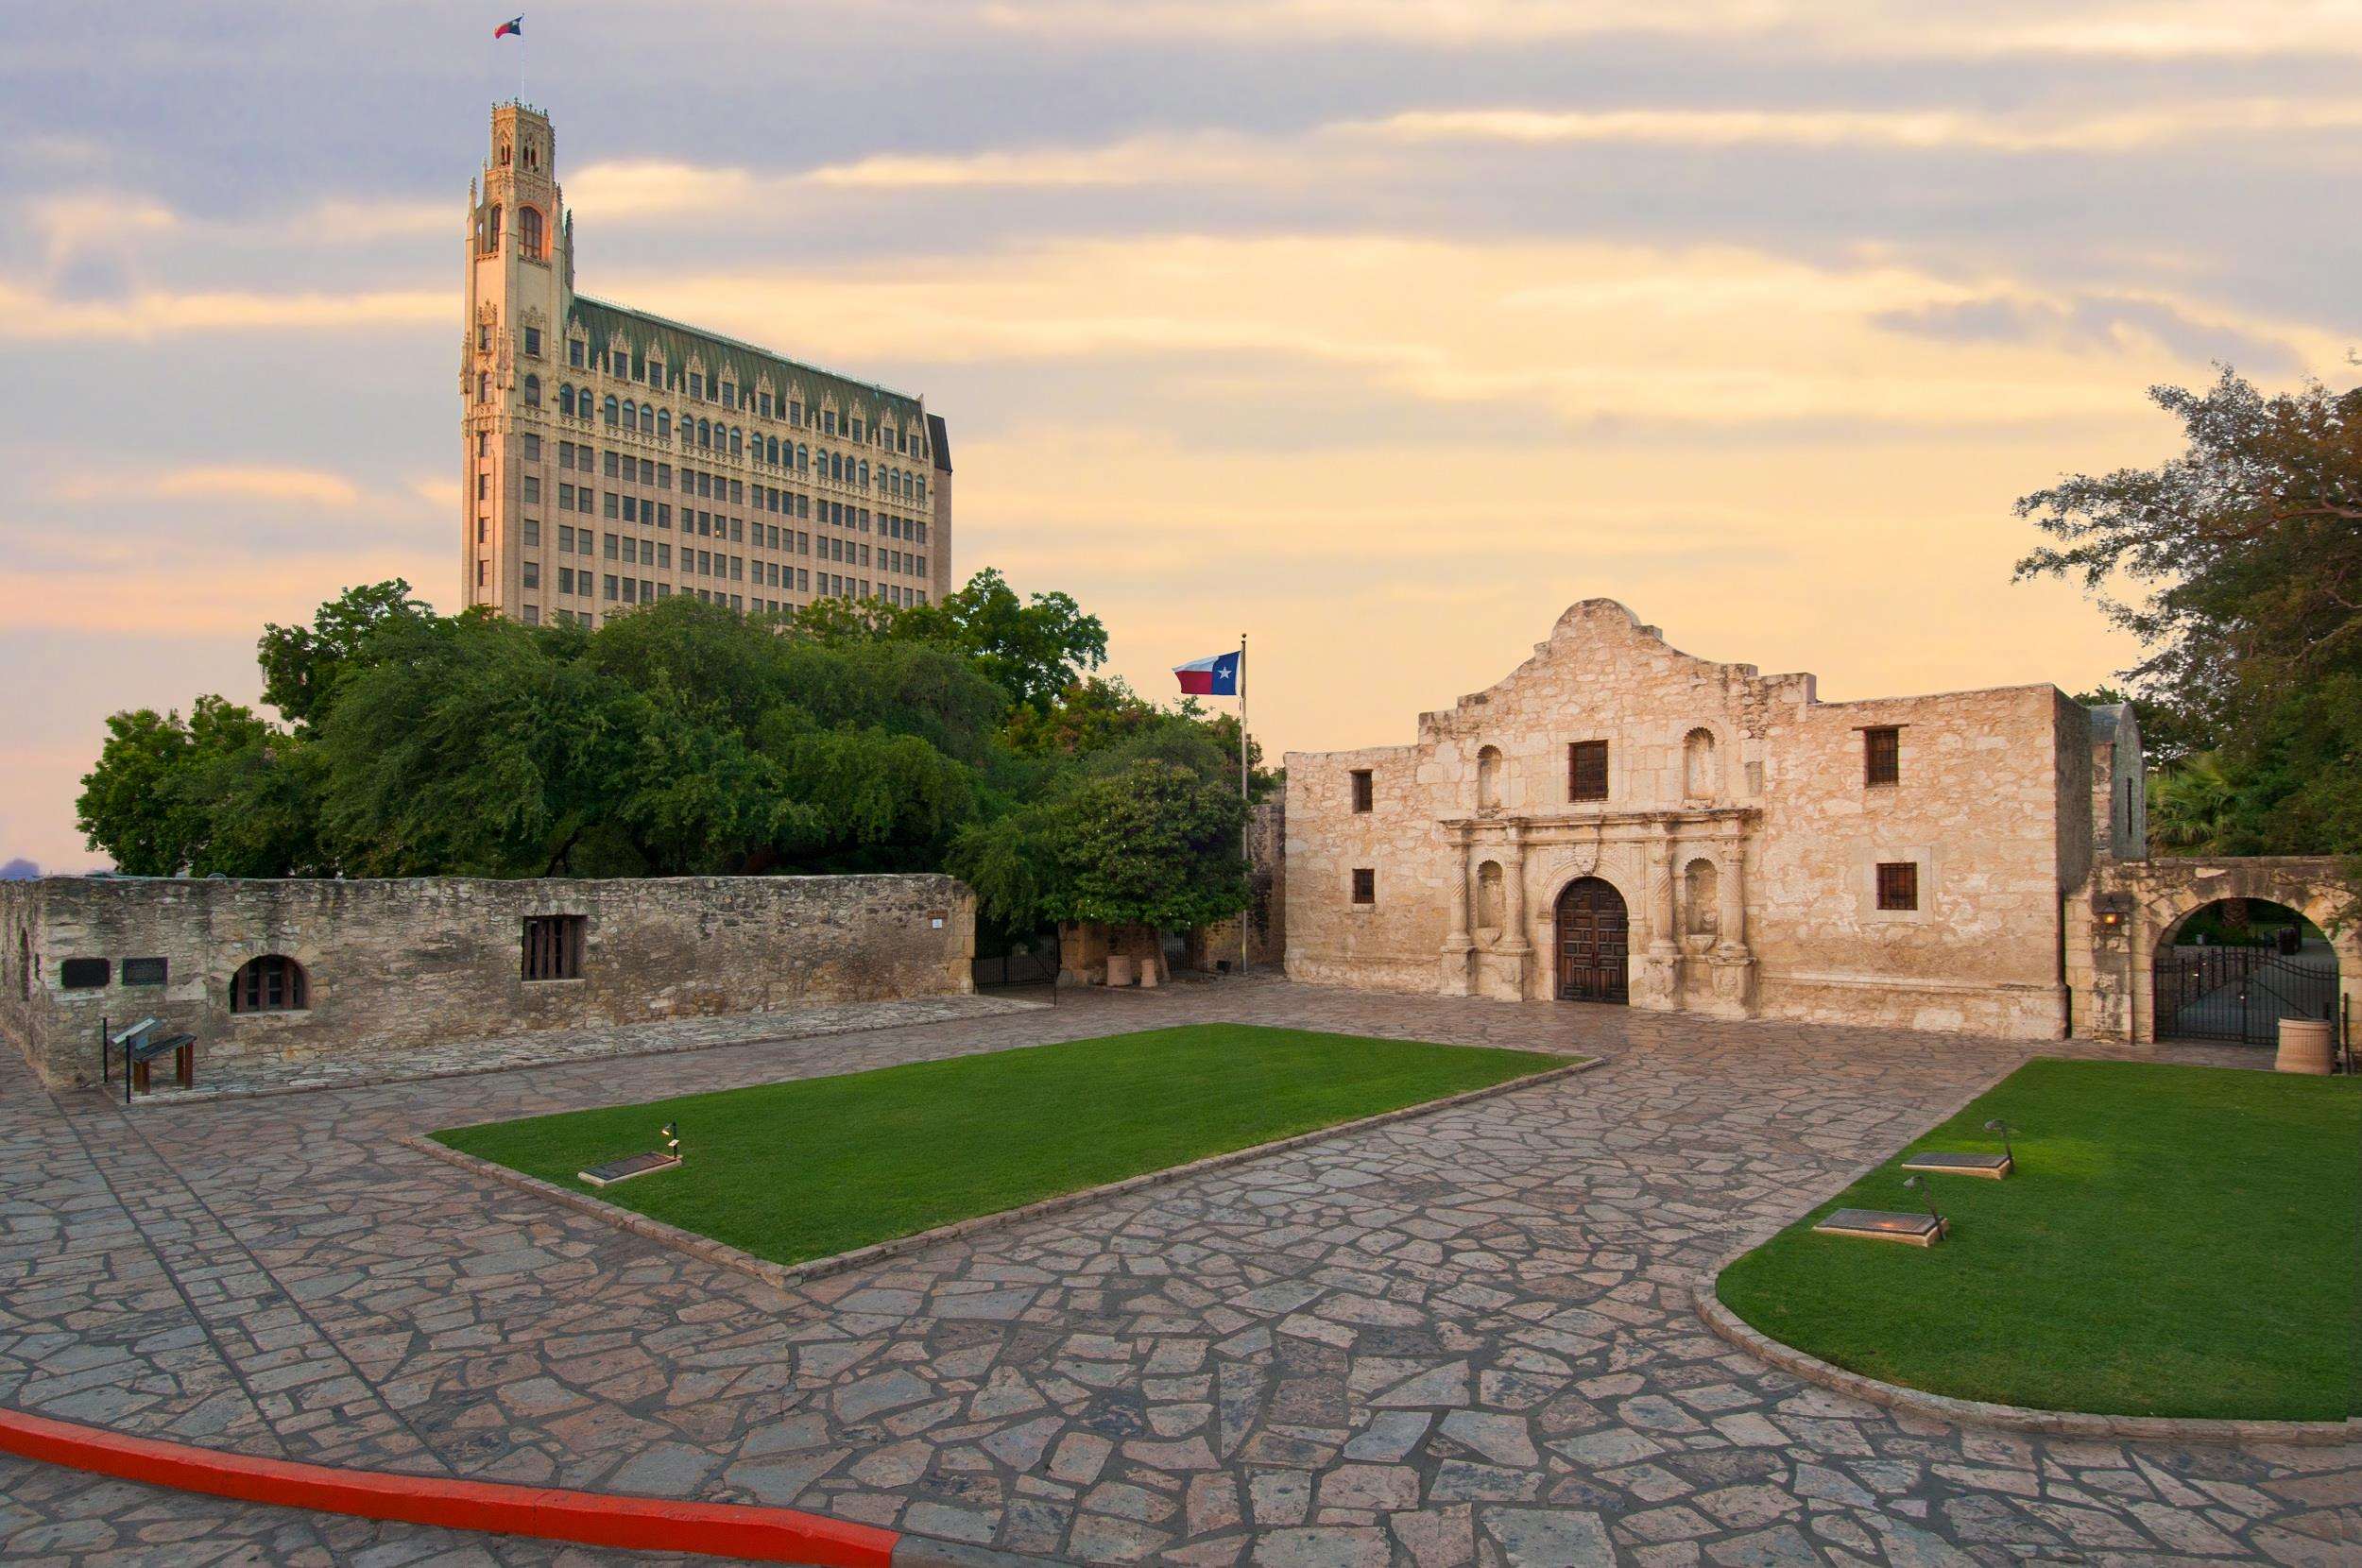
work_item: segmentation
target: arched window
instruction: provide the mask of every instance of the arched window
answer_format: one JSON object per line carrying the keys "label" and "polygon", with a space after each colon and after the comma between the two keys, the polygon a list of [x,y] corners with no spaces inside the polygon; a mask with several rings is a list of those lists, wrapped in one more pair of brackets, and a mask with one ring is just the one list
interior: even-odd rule
{"label": "arched window", "polygon": [[1691,798],[1711,798],[1719,793],[1720,781],[1715,737],[1709,729],[1700,726],[1689,731],[1684,741],[1684,794]]}
{"label": "arched window", "polygon": [[230,1006],[231,1013],[258,1013],[298,1011],[308,1008],[306,975],[294,959],[275,954],[252,958],[234,974],[230,984]]}
{"label": "arched window", "polygon": [[620,401],[615,394],[610,393],[605,397],[602,406],[603,422],[611,429],[620,423]]}
{"label": "arched window", "polygon": [[570,383],[562,383],[558,397],[558,410],[562,415],[571,416],[574,413],[574,397],[573,390]]}
{"label": "arched window", "polygon": [[1488,745],[1481,749],[1478,758],[1478,804],[1480,810],[1494,810],[1502,806],[1503,770],[1503,757],[1498,748]]}
{"label": "arched window", "polygon": [[777,467],[779,460],[779,441],[775,437],[765,437],[765,460],[769,465]]}
{"label": "arched window", "polygon": [[501,243],[503,220],[503,207],[496,203],[488,206],[485,213],[483,248],[487,254],[498,251]]}
{"label": "arched window", "polygon": [[538,375],[529,373],[523,380],[523,394],[525,405],[534,408],[541,407],[541,384]]}
{"label": "arched window", "polygon": [[845,477],[843,454],[839,453],[830,453],[830,477],[832,481],[841,483]]}
{"label": "arched window", "polygon": [[710,420],[701,417],[697,422],[697,445],[702,449],[711,450],[711,425]]}
{"label": "arched window", "polygon": [[622,425],[625,430],[636,432],[638,425],[638,405],[635,400],[625,400],[622,405]]}
{"label": "arched window", "polygon": [[808,445],[799,444],[796,449],[796,467],[800,471],[810,471],[810,452]]}
{"label": "arched window", "polygon": [[728,452],[733,457],[742,456],[744,452],[744,433],[739,427],[732,427],[729,432],[728,442]]}
{"label": "arched window", "polygon": [[544,253],[544,221],[539,210],[528,205],[520,207],[518,230],[520,254],[526,260],[540,261]]}
{"label": "arched window", "polygon": [[652,404],[642,404],[640,410],[639,428],[642,434],[652,435],[656,433],[656,410]]}
{"label": "arched window", "polygon": [[477,383],[476,398],[477,402],[485,402],[489,401],[489,378],[488,372],[479,372]]}
{"label": "arched window", "polygon": [[864,460],[859,464],[859,474],[858,483],[861,487],[867,488],[870,482],[869,464]]}
{"label": "arched window", "polygon": [[659,439],[669,441],[671,434],[671,416],[669,410],[659,409],[656,416],[656,434]]}

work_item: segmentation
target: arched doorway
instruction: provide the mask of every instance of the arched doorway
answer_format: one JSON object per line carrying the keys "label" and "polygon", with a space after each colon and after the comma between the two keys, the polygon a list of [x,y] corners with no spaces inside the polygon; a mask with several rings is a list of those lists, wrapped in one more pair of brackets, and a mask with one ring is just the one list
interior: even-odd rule
{"label": "arched doorway", "polygon": [[2333,1019],[2338,997],[2338,964],[2325,934],[2298,910],[2261,899],[2225,898],[2203,905],[2176,925],[2156,948],[2152,979],[2154,1038],[2219,1040],[2257,1045],[2274,1045],[2283,1018]]}
{"label": "arched doorway", "polygon": [[1558,898],[1555,914],[1556,996],[1561,999],[1623,1004],[1628,1003],[1628,914],[1624,899],[1610,883],[1593,876],[1571,881]]}

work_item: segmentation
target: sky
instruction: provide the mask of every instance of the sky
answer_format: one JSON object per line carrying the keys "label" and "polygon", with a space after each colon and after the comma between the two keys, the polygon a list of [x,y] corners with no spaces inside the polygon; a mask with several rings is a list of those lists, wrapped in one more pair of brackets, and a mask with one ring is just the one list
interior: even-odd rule
{"label": "sky", "polygon": [[951,433],[955,575],[996,566],[1021,590],[1066,589],[1108,625],[1111,671],[1161,698],[1172,665],[1250,639],[1250,722],[1270,751],[1407,742],[1418,714],[1498,680],[1577,599],[1617,597],[1696,655],[1817,674],[1828,700],[2036,682],[2088,689],[2136,656],[2070,585],[2011,582],[2035,534],[2011,503],[2064,474],[2157,463],[2180,444],[2145,388],[2206,382],[2223,363],[2268,386],[2351,383],[2362,327],[2362,4],[1792,3],[1789,0],[925,0],[527,4],[523,42],[490,36],[522,1],[284,4],[151,0],[98,27],[80,0],[10,0],[0,14],[0,852],[67,871],[100,863],[73,828],[73,801],[114,709],[257,696],[253,640],[351,585],[399,575],[445,610],[459,603],[459,295],[467,201],[495,99],[522,94],[553,114],[583,289],[925,397]]}

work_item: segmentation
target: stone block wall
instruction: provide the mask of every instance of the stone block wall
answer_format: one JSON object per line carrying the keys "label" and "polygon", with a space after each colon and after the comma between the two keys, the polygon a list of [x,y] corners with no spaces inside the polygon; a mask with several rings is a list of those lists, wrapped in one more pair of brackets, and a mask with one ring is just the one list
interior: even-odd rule
{"label": "stone block wall", "polygon": [[[200,1075],[207,1060],[300,1059],[330,1051],[391,1050],[553,1030],[968,992],[974,946],[974,896],[949,876],[585,879],[244,880],[55,878],[0,885],[0,1031],[56,1085],[94,1081],[98,1025],[154,1015],[198,1037]],[[527,916],[573,914],[583,917],[579,979],[525,980],[522,940]],[[307,1005],[292,1012],[232,1012],[231,980],[248,960],[281,954],[302,967]],[[67,960],[105,960],[105,984],[67,989]]]}
{"label": "stone block wall", "polygon": [[[2048,685],[1849,703],[1820,702],[1813,678],[1701,659],[1672,648],[1621,605],[1600,599],[1570,606],[1528,660],[1495,686],[1420,718],[1413,744],[1288,756],[1285,915],[1291,978],[1369,988],[1539,998],[1556,994],[1554,905],[1570,881],[1595,877],[1615,888],[1628,913],[1633,1004],[2045,1038],[2063,1031],[2060,903],[2090,857],[2090,745],[2086,712]],[[1570,801],[1568,744],[1607,742],[1607,798]],[[1863,730],[1891,724],[1900,730],[1900,779],[1891,786],[1866,783]],[[1917,866],[1920,906],[1907,912],[1877,908],[1876,867],[1885,861]],[[1370,810],[1355,810],[1355,773],[1368,773]],[[1353,901],[1355,871],[1371,873],[1371,900]]]}

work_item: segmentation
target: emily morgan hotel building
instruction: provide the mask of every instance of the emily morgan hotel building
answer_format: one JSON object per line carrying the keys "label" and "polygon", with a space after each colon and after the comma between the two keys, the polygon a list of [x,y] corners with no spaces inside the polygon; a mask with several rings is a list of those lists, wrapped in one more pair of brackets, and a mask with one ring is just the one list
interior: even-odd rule
{"label": "emily morgan hotel building", "polygon": [[471,197],[463,350],[462,573],[467,601],[528,622],[600,623],[616,613],[681,593],[746,613],[789,610],[826,597],[873,599],[898,605],[931,604],[950,589],[950,471],[944,422],[920,399],[810,366],[739,341],[575,293],[573,227],[555,176],[555,137],[547,115],[513,102],[493,109],[489,159]]}

